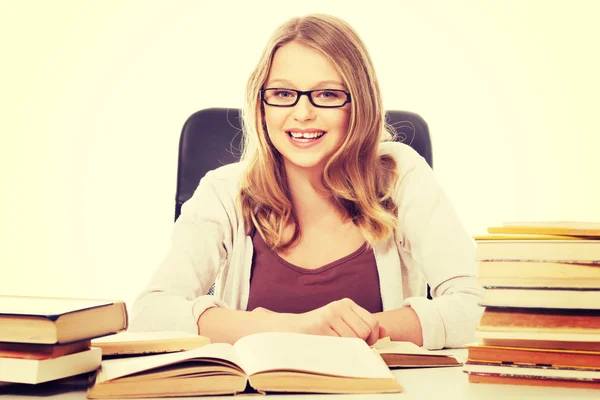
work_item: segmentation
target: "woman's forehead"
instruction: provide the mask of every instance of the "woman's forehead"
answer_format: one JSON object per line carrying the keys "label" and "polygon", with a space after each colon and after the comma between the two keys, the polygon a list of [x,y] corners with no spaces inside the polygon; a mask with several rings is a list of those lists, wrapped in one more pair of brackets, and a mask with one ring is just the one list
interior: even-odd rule
{"label": "woman's forehead", "polygon": [[329,60],[317,51],[299,43],[292,42],[285,45],[278,49],[274,56],[267,80],[267,86],[273,86],[273,84],[284,84],[289,88],[307,90],[325,85],[333,88],[337,87],[344,88],[343,80],[336,68]]}

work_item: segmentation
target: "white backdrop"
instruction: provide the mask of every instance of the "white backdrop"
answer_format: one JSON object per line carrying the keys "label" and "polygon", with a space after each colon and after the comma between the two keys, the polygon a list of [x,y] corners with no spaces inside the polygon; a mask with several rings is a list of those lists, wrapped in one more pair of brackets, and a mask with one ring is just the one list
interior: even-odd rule
{"label": "white backdrop", "polygon": [[0,0],[0,154],[2,191],[0,213],[0,293],[122,298],[130,304],[168,249],[173,213],[178,137],[185,119],[196,110],[217,106],[240,107],[247,78],[272,30],[288,17],[314,12],[330,13],[345,19],[359,32],[369,48],[380,79],[386,108],[416,111],[429,123],[433,140],[435,172],[471,234],[484,232],[486,227],[507,220],[600,220],[597,155],[599,144],[600,57],[598,52],[600,0],[424,1],[182,1],[66,1]]}

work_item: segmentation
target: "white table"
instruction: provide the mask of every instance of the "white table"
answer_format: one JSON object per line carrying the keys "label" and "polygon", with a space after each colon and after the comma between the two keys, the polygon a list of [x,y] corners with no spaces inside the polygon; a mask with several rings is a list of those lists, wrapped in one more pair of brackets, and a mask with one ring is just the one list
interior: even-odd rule
{"label": "white table", "polygon": [[[420,400],[431,399],[437,400],[460,399],[470,400],[523,399],[538,399],[542,400],[565,399],[600,399],[600,390],[508,385],[477,384],[469,383],[467,375],[462,371],[462,367],[444,367],[440,368],[394,369],[393,372],[404,389],[403,393],[392,394],[366,395],[267,395],[266,400],[291,400],[300,399],[321,400],[344,399],[371,399],[375,400],[392,399]],[[86,400],[86,394],[84,390],[66,390],[58,391],[42,387],[34,387],[26,393],[14,390],[6,392],[8,388],[0,388],[0,400]],[[233,398],[233,396],[196,397],[207,400],[223,400]],[[457,353],[462,356],[467,355],[465,350],[455,350],[451,353]],[[186,397],[177,399],[188,400],[192,398]]]}

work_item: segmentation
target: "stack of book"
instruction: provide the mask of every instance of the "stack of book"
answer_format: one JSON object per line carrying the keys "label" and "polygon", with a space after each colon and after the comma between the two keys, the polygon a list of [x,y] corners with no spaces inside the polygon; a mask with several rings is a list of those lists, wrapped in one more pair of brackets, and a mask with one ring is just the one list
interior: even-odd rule
{"label": "stack of book", "polygon": [[124,331],[128,322],[126,307],[124,302],[99,300],[14,296],[0,296],[0,383],[38,384],[83,374],[97,370],[101,364],[102,350],[91,346],[92,339]]}
{"label": "stack of book", "polygon": [[82,376],[89,399],[161,397],[219,394],[282,392],[323,393],[393,393],[402,391],[390,367],[438,367],[463,365],[451,355],[428,351],[410,343],[383,339],[371,348],[362,340],[355,338],[342,338],[292,333],[260,333],[244,337],[232,345],[225,343],[211,343],[208,338],[185,332],[127,332],[127,312],[123,302],[71,299],[0,296],[0,384],[34,384]]}
{"label": "stack of book", "polygon": [[525,223],[508,223],[501,227],[488,228],[489,235],[476,236],[477,244],[476,258],[479,262],[479,282],[486,290],[481,304],[486,307],[477,330],[478,343],[468,347],[468,358],[464,367],[470,382],[596,388],[600,389],[600,224],[565,222],[529,222]]}

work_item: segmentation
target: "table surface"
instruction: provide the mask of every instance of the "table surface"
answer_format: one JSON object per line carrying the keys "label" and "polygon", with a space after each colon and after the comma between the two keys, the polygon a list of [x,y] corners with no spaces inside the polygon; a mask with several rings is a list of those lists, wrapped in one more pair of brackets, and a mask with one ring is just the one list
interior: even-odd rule
{"label": "table surface", "polygon": [[[493,400],[498,399],[542,399],[546,400],[559,399],[600,399],[600,390],[509,385],[481,384],[469,383],[467,375],[463,371],[462,367],[435,368],[393,369],[394,374],[404,389],[403,393],[389,394],[332,395],[282,394],[267,394],[267,399],[279,400],[310,399],[318,400],[339,398],[344,399],[374,399],[372,400],[399,398],[408,400],[439,399]],[[86,392],[82,389],[58,389],[43,385],[25,387],[27,391],[21,386],[0,388],[0,400],[86,400]],[[223,400],[231,396],[204,396],[195,398],[204,399]],[[454,350],[453,353],[462,357],[466,356],[466,350]],[[188,400],[195,397],[171,398]]]}

